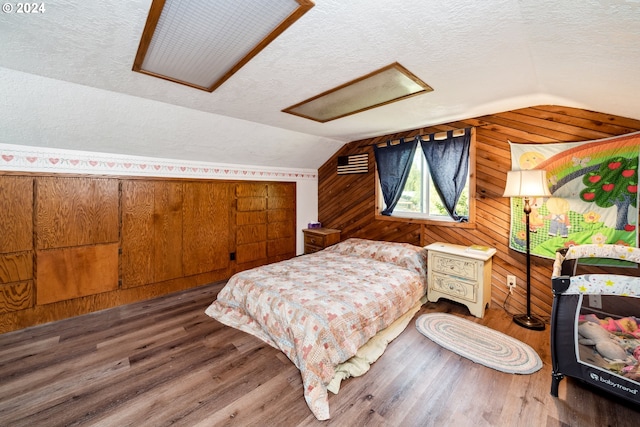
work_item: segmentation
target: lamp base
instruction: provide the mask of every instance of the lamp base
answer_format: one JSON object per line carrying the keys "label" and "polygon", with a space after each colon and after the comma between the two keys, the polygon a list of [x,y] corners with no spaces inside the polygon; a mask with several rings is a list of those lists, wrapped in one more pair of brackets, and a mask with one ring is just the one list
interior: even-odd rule
{"label": "lamp base", "polygon": [[520,326],[528,329],[537,330],[545,330],[545,325],[544,321],[532,315],[521,314],[513,315],[513,321]]}

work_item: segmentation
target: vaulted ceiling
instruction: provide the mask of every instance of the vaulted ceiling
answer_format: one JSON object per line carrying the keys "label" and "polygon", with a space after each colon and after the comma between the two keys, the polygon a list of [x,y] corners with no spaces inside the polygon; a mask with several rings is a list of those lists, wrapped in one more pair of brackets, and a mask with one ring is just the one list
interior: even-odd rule
{"label": "vaulted ceiling", "polygon": [[[315,0],[315,6],[211,94],[206,92],[131,71],[152,0],[58,0],[44,3],[45,12],[37,14],[4,13],[0,15],[0,142],[5,143],[213,162],[316,169],[345,142],[538,104],[560,104],[640,119],[640,0],[598,0],[570,1],[544,0],[400,0]],[[398,61],[435,91],[322,124],[285,113],[280,110]]]}

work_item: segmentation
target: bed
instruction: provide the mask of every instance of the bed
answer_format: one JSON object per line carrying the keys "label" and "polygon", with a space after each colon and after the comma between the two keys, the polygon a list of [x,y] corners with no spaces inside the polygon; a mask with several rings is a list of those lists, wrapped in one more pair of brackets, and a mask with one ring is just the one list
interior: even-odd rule
{"label": "bed", "polygon": [[[560,382],[566,375],[636,404],[640,404],[640,278],[636,267],[640,260],[640,249],[619,245],[604,245],[590,244],[575,246],[557,252],[553,268],[552,283],[554,297],[551,318],[552,395],[557,397]],[[576,274],[578,264],[588,259],[613,260],[623,260],[635,267],[629,268],[629,275],[611,274]]]}
{"label": "bed", "polygon": [[387,343],[401,332],[425,300],[426,286],[426,249],[405,243],[394,243],[351,238],[315,253],[241,272],[231,277],[216,299],[206,310],[206,314],[222,323],[253,335],[283,352],[300,369],[306,403],[318,420],[329,419],[328,390],[337,392],[340,380],[357,373],[351,369],[355,365],[362,374],[369,367],[361,368],[362,361],[373,362],[382,352]]}

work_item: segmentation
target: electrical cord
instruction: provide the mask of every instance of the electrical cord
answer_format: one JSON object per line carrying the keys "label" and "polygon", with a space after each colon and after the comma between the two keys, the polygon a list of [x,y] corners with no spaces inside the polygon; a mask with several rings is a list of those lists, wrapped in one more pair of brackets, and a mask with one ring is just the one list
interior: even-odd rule
{"label": "electrical cord", "polygon": [[511,291],[509,291],[506,296],[503,302],[502,307],[511,317],[512,315],[513,317],[514,313],[511,313],[507,307],[507,302],[510,298],[512,294]]}
{"label": "electrical cord", "polygon": [[[502,304],[502,307],[505,312],[507,312],[508,315],[513,316],[518,313],[513,313],[509,311],[507,303],[512,295],[513,294],[509,291],[506,296]],[[543,321],[546,324],[550,324],[550,316],[542,316],[536,315],[536,317]]]}

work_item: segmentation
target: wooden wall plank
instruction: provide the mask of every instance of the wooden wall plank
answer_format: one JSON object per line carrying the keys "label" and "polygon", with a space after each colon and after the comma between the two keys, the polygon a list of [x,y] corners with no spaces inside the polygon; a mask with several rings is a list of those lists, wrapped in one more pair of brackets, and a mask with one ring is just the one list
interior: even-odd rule
{"label": "wooden wall plank", "polygon": [[243,182],[241,183],[237,183],[235,189],[236,189],[235,193],[238,198],[252,198],[250,197],[262,198],[267,197],[268,194],[267,183],[257,182]]}
{"label": "wooden wall plank", "polygon": [[84,246],[37,251],[36,260],[36,276],[37,304],[42,305],[110,291],[118,290],[118,243],[100,245]]}
{"label": "wooden wall plank", "polygon": [[267,263],[267,207],[268,183],[238,183],[235,190],[237,211],[235,232],[236,252],[236,267],[237,271]]}
{"label": "wooden wall plank", "polygon": [[267,186],[267,197],[271,199],[272,198],[279,198],[291,200],[295,200],[296,192],[296,187],[295,183],[291,183],[287,184],[283,183],[269,183]]}
{"label": "wooden wall plank", "polygon": [[295,221],[295,216],[293,216],[291,210],[283,209],[275,209],[266,211],[266,222],[270,223],[283,222],[288,222]]}
{"label": "wooden wall plank", "polygon": [[253,224],[238,226],[237,231],[237,245],[239,246],[256,242],[262,242],[267,240],[267,223],[263,224]]}
{"label": "wooden wall plank", "polygon": [[37,249],[49,249],[91,244],[117,242],[119,238],[119,196],[117,179],[89,178],[45,177],[36,177],[36,199]]}
{"label": "wooden wall plank", "polygon": [[185,275],[192,275],[229,267],[228,245],[220,243],[229,240],[230,184],[210,182],[190,182],[185,184],[184,230],[183,239],[183,262]]}
{"label": "wooden wall plank", "polygon": [[295,235],[295,225],[293,221],[280,221],[276,222],[268,223],[267,230],[267,240],[272,240],[282,238],[286,238],[291,237]]}
{"label": "wooden wall plank", "polygon": [[0,313],[5,313],[22,310],[32,307],[35,303],[34,293],[33,272],[33,251],[5,254],[0,254]]}
{"label": "wooden wall plank", "polygon": [[34,291],[33,280],[6,284],[0,284],[0,314],[20,311],[30,308],[34,306]]}
{"label": "wooden wall plank", "polygon": [[294,257],[296,254],[296,183],[269,183],[267,189],[267,252],[268,262],[275,262]]}
{"label": "wooden wall plank", "polygon": [[266,240],[265,240],[239,245],[237,251],[236,258],[239,269],[243,269],[246,267],[241,264],[252,262],[259,261],[259,264],[253,264],[252,267],[266,263],[267,255],[267,244]]}
{"label": "wooden wall plank", "polygon": [[557,122],[570,124],[588,129],[599,130],[611,135],[618,135],[635,132],[637,128],[636,120],[628,118],[612,115],[605,113],[586,110],[571,107],[546,105],[516,110],[513,111],[523,114],[541,118],[549,122]]}
{"label": "wooden wall plank", "polygon": [[9,176],[0,176],[0,253],[5,253],[27,251],[33,249],[33,177]]}
{"label": "wooden wall plank", "polygon": [[269,197],[267,200],[267,209],[272,210],[276,209],[287,210],[295,209],[295,198],[287,197]]}
{"label": "wooden wall plank", "polygon": [[33,278],[33,251],[28,251],[26,252],[22,252],[6,254],[0,254],[0,284],[4,284],[12,282],[25,281]]}
{"label": "wooden wall plank", "polygon": [[267,200],[264,196],[262,197],[243,197],[237,199],[237,208],[238,212],[262,211],[266,210],[267,206]]}
{"label": "wooden wall plank", "polygon": [[238,226],[244,225],[255,224],[263,224],[267,222],[267,211],[250,211],[248,212],[238,212],[236,220]]}
{"label": "wooden wall plank", "polygon": [[126,288],[143,285],[154,282],[153,256],[154,252],[149,249],[154,247],[154,192],[155,186],[152,181],[138,180],[123,180],[121,194],[122,226],[121,246],[122,250],[121,261],[121,270],[122,286]]}
{"label": "wooden wall plank", "polygon": [[295,236],[291,236],[284,238],[275,238],[267,241],[267,255],[270,260],[275,259],[280,260],[292,258],[292,247],[295,247]]}
{"label": "wooden wall plank", "polygon": [[[498,251],[493,260],[492,299],[495,304],[503,305],[505,296],[506,273],[517,275],[519,285],[514,296],[509,299],[509,310],[523,312],[525,304],[525,255],[508,248],[510,213],[509,200],[502,197],[507,171],[512,168],[508,141],[516,142],[547,143],[596,139],[640,131],[640,121],[608,114],[560,106],[537,106],[429,127],[352,142],[344,146],[318,170],[319,220],[324,226],[342,230],[341,238],[360,237],[381,240],[406,242],[423,245],[441,241],[464,245],[478,243],[495,247]],[[388,140],[466,127],[476,127],[476,211],[477,223],[475,228],[411,224],[406,222],[375,219],[375,171],[372,145]],[[532,305],[534,314],[549,315],[552,299],[550,283],[552,261],[532,256]],[[337,156],[370,153],[369,173],[339,177],[336,173]],[[640,274],[637,269],[627,270],[618,274]],[[592,272],[604,271],[593,267]]]}
{"label": "wooden wall plank", "polygon": [[154,240],[153,253],[154,283],[183,276],[182,256],[176,256],[182,253],[183,209],[183,183],[168,181],[154,181]]}

